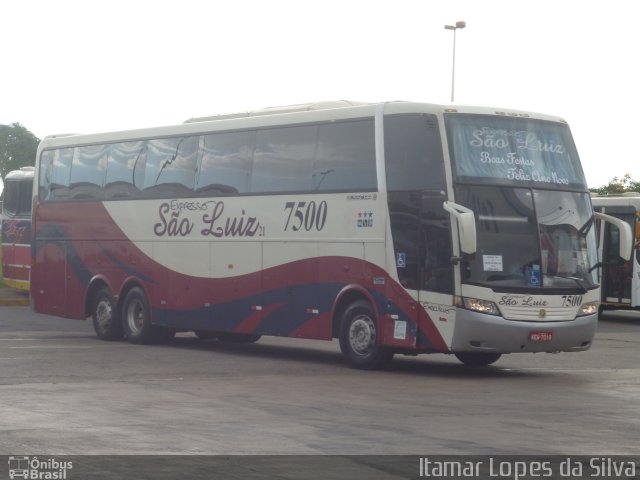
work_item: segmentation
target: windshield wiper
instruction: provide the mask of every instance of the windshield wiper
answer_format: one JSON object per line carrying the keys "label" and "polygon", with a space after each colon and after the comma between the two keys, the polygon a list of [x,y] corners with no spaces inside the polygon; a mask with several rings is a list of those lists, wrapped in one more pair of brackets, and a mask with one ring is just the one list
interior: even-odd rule
{"label": "windshield wiper", "polygon": [[550,277],[557,278],[565,279],[574,281],[580,288],[583,292],[584,293],[588,293],[588,290],[583,282],[585,280],[575,277],[556,275],[549,275]]}
{"label": "windshield wiper", "polygon": [[578,233],[582,236],[586,236],[587,231],[588,231],[593,224],[594,220],[594,216],[591,216],[585,223],[578,231]]}

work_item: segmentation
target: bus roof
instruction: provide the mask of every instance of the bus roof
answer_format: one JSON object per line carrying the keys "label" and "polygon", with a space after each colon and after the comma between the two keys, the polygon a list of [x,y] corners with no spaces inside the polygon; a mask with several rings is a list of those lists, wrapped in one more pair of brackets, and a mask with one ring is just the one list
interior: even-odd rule
{"label": "bus roof", "polygon": [[26,179],[30,179],[34,177],[35,167],[31,166],[25,166],[27,167],[22,167],[18,170],[11,171],[6,175],[5,180]]}
{"label": "bus roof", "polygon": [[619,194],[611,194],[605,195],[591,194],[592,202],[594,206],[612,207],[623,206],[633,207],[637,210],[640,210],[640,192],[626,192]]}
{"label": "bus roof", "polygon": [[39,149],[124,141],[131,141],[177,135],[194,135],[218,131],[229,131],[242,129],[341,120],[352,118],[372,117],[382,108],[385,114],[412,113],[429,113],[439,115],[447,113],[480,114],[531,118],[566,123],[559,117],[511,109],[500,109],[476,106],[451,106],[401,101],[377,103],[342,101],[325,102],[266,108],[260,110],[202,117],[192,118],[181,124],[151,128],[81,135],[49,135],[41,141]]}

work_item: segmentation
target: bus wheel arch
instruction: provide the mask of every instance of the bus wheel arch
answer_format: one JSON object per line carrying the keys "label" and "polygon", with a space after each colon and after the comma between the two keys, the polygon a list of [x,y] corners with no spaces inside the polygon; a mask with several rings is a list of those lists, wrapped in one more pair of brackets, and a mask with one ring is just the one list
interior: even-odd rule
{"label": "bus wheel arch", "polygon": [[87,292],[86,299],[86,311],[92,319],[93,324],[96,334],[101,340],[114,341],[122,339],[124,335],[122,321],[119,307],[109,287],[105,281],[101,280],[95,280],[90,286]]}
{"label": "bus wheel arch", "polygon": [[354,303],[360,301],[368,302],[371,306],[374,302],[366,290],[358,286],[347,286],[337,295],[332,310],[332,338],[339,338],[342,320],[344,313],[349,306]]}

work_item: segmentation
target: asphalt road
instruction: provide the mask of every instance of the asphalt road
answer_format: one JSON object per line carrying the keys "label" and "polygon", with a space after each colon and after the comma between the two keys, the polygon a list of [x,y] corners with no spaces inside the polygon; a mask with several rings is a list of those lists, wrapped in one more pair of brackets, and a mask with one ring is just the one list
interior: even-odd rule
{"label": "asphalt road", "polygon": [[265,337],[253,345],[230,345],[200,340],[188,333],[180,334],[172,345],[145,346],[99,341],[90,323],[33,314],[28,307],[0,307],[0,455],[8,455],[151,454],[201,454],[220,455],[259,454],[422,455],[429,454],[608,455],[640,453],[640,316],[610,314],[601,323],[591,351],[568,354],[506,355],[493,366],[482,369],[468,369],[449,356],[396,357],[390,369],[379,372],[358,371],[345,365],[336,343]]}

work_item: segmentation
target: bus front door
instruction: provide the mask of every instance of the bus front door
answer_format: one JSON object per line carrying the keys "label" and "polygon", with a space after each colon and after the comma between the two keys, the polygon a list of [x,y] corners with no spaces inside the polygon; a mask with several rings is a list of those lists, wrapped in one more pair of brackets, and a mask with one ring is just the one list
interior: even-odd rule
{"label": "bus front door", "polygon": [[[633,270],[633,257],[628,261],[624,261],[620,258],[619,245],[619,238],[620,232],[615,226],[609,223],[604,223],[603,253],[602,288],[602,301],[607,304],[627,305],[631,305],[631,289]],[[634,218],[632,214],[615,214],[613,215],[629,223],[634,226]]]}

